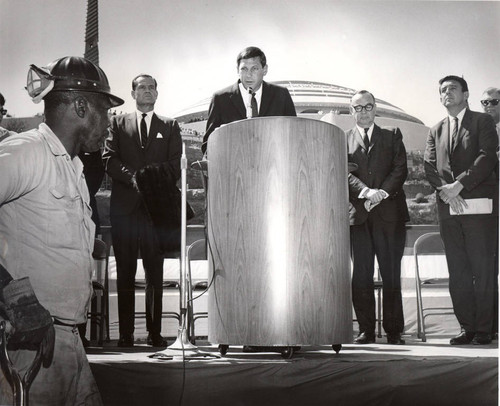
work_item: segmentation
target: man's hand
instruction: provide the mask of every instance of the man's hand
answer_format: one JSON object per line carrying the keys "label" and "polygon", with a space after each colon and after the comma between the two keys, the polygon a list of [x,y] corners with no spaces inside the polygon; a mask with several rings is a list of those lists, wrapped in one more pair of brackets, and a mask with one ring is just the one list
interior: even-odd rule
{"label": "man's hand", "polygon": [[449,200],[449,202],[450,208],[458,214],[463,214],[464,212],[464,208],[467,208],[468,206],[465,200],[459,195],[458,196],[454,198]]}
{"label": "man's hand", "polygon": [[44,367],[48,367],[51,363],[54,349],[55,335],[52,318],[49,313],[39,302],[30,283],[29,278],[23,278],[11,281],[8,285],[3,288],[4,311],[13,328],[8,340],[8,348],[13,349],[24,349],[37,350],[41,346]]}
{"label": "man's hand", "polygon": [[443,201],[444,202],[450,204],[451,200],[457,197],[462,190],[464,186],[458,181],[453,182],[455,183],[447,184],[436,188],[439,190],[439,196]]}
{"label": "man's hand", "polygon": [[372,204],[377,204],[381,202],[386,196],[386,192],[382,190],[378,189],[368,189],[368,191],[366,192],[364,197],[369,200]]}

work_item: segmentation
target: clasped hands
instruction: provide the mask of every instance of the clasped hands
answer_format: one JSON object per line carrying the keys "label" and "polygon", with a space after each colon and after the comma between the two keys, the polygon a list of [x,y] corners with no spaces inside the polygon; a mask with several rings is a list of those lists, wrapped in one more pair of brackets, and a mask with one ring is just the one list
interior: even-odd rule
{"label": "clasped hands", "polygon": [[379,203],[387,196],[386,192],[380,189],[367,189],[363,197],[368,200],[374,205]]}
{"label": "clasped hands", "polygon": [[460,194],[459,194],[463,188],[463,185],[459,181],[455,181],[454,183],[443,185],[436,188],[439,192],[439,196],[444,203],[449,204],[452,210],[461,215],[464,211],[464,208],[468,208],[467,204]]}

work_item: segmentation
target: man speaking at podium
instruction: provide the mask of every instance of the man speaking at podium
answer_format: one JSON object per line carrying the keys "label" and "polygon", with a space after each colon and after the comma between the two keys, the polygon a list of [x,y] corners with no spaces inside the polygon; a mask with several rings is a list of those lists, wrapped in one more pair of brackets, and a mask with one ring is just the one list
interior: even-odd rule
{"label": "man speaking at podium", "polygon": [[202,152],[206,154],[207,143],[209,136],[214,130],[222,125],[247,118],[270,116],[296,116],[295,108],[288,89],[262,81],[268,70],[265,53],[257,47],[247,47],[237,55],[237,70],[239,78],[237,83],[217,92],[213,96],[209,109],[206,131],[202,146]]}

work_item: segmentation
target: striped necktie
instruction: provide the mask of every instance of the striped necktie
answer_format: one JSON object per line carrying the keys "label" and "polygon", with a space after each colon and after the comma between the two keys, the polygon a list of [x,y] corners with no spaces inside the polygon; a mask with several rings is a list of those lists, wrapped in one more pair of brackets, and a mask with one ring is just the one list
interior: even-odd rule
{"label": "striped necktie", "polygon": [[451,150],[452,152],[456,144],[458,133],[458,119],[457,117],[453,117],[453,120],[454,126],[452,134],[450,138],[450,144]]}

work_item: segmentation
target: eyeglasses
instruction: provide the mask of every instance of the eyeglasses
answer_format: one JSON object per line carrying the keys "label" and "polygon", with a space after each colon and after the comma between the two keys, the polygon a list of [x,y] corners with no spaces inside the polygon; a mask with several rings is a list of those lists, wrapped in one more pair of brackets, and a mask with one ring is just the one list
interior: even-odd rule
{"label": "eyeglasses", "polygon": [[355,111],[358,112],[362,112],[363,110],[363,109],[368,112],[373,110],[374,106],[374,104],[369,103],[364,106],[360,105],[352,106]]}
{"label": "eyeglasses", "polygon": [[7,114],[7,109],[5,109],[1,108],[0,110],[0,114],[5,115]]}
{"label": "eyeglasses", "polygon": [[490,105],[491,104],[493,106],[497,106],[499,104],[500,100],[500,99],[493,99],[489,100],[482,100],[480,101],[482,105],[486,107]]}

